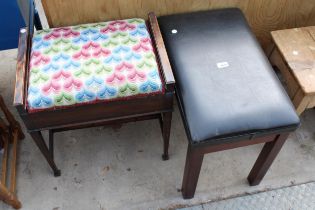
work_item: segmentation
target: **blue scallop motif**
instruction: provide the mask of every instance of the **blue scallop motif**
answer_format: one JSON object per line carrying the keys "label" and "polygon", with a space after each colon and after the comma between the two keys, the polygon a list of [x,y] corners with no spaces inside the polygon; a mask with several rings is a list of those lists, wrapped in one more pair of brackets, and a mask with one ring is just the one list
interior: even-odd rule
{"label": "blue scallop motif", "polygon": [[138,24],[138,28],[142,30],[147,30],[146,25],[144,24]]}
{"label": "blue scallop motif", "polygon": [[79,68],[81,64],[78,62],[73,61],[75,60],[70,60],[70,61],[63,65],[63,68],[66,70],[70,69],[71,67],[75,68]]}
{"label": "blue scallop motif", "polygon": [[149,72],[148,76],[149,74],[149,78],[150,77],[154,79],[155,79],[159,78],[159,74],[157,70],[151,70],[153,71]]}
{"label": "blue scallop motif", "polygon": [[93,41],[104,40],[108,39],[110,37],[105,34],[97,33],[99,34],[94,35],[92,38]]}
{"label": "blue scallop motif", "polygon": [[130,51],[130,48],[126,46],[120,46],[116,47],[113,51],[113,52],[119,54],[117,53],[125,52],[125,53]]}
{"label": "blue scallop motif", "polygon": [[120,63],[121,59],[122,60],[119,55],[112,55],[110,56],[104,60],[104,63],[108,64],[115,63]]}
{"label": "blue scallop motif", "polygon": [[35,36],[34,38],[33,36],[33,43],[35,43],[41,41],[43,39],[39,36]]}
{"label": "blue scallop motif", "polygon": [[108,98],[113,97],[117,94],[117,90],[115,88],[109,87],[104,87],[104,88],[100,90],[97,94],[98,98],[103,99],[104,99]]}
{"label": "blue scallop motif", "polygon": [[87,36],[81,35],[80,36],[73,39],[73,42],[77,44],[80,43],[85,43],[89,41],[89,38]]}
{"label": "blue scallop motif", "polygon": [[130,32],[130,35],[134,36],[147,37],[147,31],[146,30],[142,30],[137,28],[138,29],[134,29],[136,30]]}
{"label": "blue scallop motif", "polygon": [[31,95],[36,95],[40,92],[39,89],[39,88],[32,86],[30,86],[28,90],[28,94]]}
{"label": "blue scallop motif", "polygon": [[98,85],[102,85],[104,83],[102,79],[94,77],[93,75],[92,77],[87,80],[86,83],[87,86],[90,86],[94,84]]}
{"label": "blue scallop motif", "polygon": [[59,65],[52,63],[49,64],[45,66],[44,66],[42,70],[45,72],[51,71],[55,71],[59,70]]}
{"label": "blue scallop motif", "polygon": [[132,52],[128,54],[124,57],[126,61],[127,60],[130,61],[133,60],[140,60],[142,56],[139,54]]}
{"label": "blue scallop motif", "polygon": [[82,102],[91,101],[95,100],[96,96],[93,92],[87,90],[83,90],[79,92],[78,92],[75,97],[78,100],[76,101]]}
{"label": "blue scallop motif", "polygon": [[55,61],[64,60],[65,61],[70,59],[70,56],[62,53],[61,53],[58,55],[54,56],[53,60]]}
{"label": "blue scallop motif", "polygon": [[139,88],[141,92],[145,93],[151,91],[149,90],[154,91],[158,91],[159,89],[159,85],[156,83],[152,81],[149,80],[141,84]]}
{"label": "blue scallop motif", "polygon": [[38,108],[46,107],[50,107],[53,103],[53,101],[48,97],[41,95],[35,99],[31,102],[31,107]]}
{"label": "blue scallop motif", "polygon": [[95,34],[99,31],[96,29],[91,28],[87,29],[83,31],[82,30],[82,34],[87,35],[91,34]]}
{"label": "blue scallop motif", "polygon": [[48,42],[41,40],[43,41],[37,42],[39,43],[35,45],[34,48],[34,49],[38,50],[44,48],[46,48],[50,46],[50,42]]}

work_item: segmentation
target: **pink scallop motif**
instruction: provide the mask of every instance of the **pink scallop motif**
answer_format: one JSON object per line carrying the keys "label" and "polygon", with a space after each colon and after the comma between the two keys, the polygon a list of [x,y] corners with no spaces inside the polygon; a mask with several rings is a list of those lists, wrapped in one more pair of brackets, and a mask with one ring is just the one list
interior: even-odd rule
{"label": "pink scallop motif", "polygon": [[74,54],[73,53],[73,58],[78,60],[79,59],[84,58],[82,59],[86,59],[90,57],[92,55],[84,50],[82,50],[78,52]]}
{"label": "pink scallop motif", "polygon": [[32,60],[33,58],[37,58],[42,55],[41,54],[39,51],[38,51],[33,51],[31,55]]}
{"label": "pink scallop motif", "polygon": [[93,54],[94,57],[105,56],[103,57],[110,55],[111,53],[111,51],[105,48],[100,48],[96,50]]}
{"label": "pink scallop motif", "polygon": [[48,57],[46,57],[42,55],[40,55],[37,60],[34,61],[36,62],[32,63],[36,66],[40,65],[41,64],[48,64],[50,62],[50,58]]}
{"label": "pink scallop motif", "polygon": [[80,35],[80,32],[74,31],[70,29],[70,30],[65,32],[63,35],[63,37],[68,38],[72,37],[76,37]]}
{"label": "pink scallop motif", "polygon": [[56,39],[61,37],[61,34],[60,33],[56,31],[52,31],[52,32],[44,36],[44,38],[45,40]]}
{"label": "pink scallop motif", "polygon": [[117,21],[113,21],[109,23],[109,25],[114,26],[126,24],[127,22],[123,20],[115,20]]}
{"label": "pink scallop motif", "polygon": [[101,33],[108,33],[117,31],[117,30],[114,26],[110,25],[100,30]]}
{"label": "pink scallop motif", "polygon": [[66,91],[70,92],[73,88],[77,90],[80,90],[83,85],[83,84],[80,80],[76,80],[72,78],[71,78],[65,82],[64,86],[63,86]]}
{"label": "pink scallop motif", "polygon": [[142,38],[140,39],[141,43],[148,44],[150,43],[151,45],[151,39],[147,37],[146,38]]}
{"label": "pink scallop motif", "polygon": [[69,27],[61,27],[59,28],[54,28],[53,31],[56,32],[66,32],[72,29]]}
{"label": "pink scallop motif", "polygon": [[61,70],[61,71],[58,72],[53,75],[53,79],[58,80],[62,79],[66,79],[70,77],[71,77],[71,73],[66,71]]}
{"label": "pink scallop motif", "polygon": [[146,74],[142,72],[138,71],[133,71],[132,73],[128,74],[127,79],[128,77],[128,80],[132,82],[136,82],[137,80],[144,81],[146,80]]}
{"label": "pink scallop motif", "polygon": [[55,81],[50,81],[49,83],[43,86],[42,91],[43,93],[47,95],[48,94],[51,92],[57,93],[60,92],[61,88],[61,86]]}
{"label": "pink scallop motif", "polygon": [[132,49],[137,52],[141,52],[142,51],[146,52],[150,50],[150,48],[142,43],[140,43],[134,46],[133,47]]}
{"label": "pink scallop motif", "polygon": [[108,83],[111,84],[119,83],[123,83],[125,80],[125,76],[121,74],[115,73],[111,75],[106,79],[107,84]]}
{"label": "pink scallop motif", "polygon": [[137,27],[131,24],[126,23],[126,24],[121,25],[119,28],[119,30],[123,31],[132,30],[133,30]]}
{"label": "pink scallop motif", "polygon": [[84,49],[86,50],[91,49],[95,49],[100,47],[100,44],[99,44],[95,42],[89,41],[91,42],[89,42],[84,45],[83,46]]}
{"label": "pink scallop motif", "polygon": [[120,71],[124,71],[125,70],[129,71],[133,69],[135,67],[131,64],[126,62],[123,62],[121,63],[115,67],[115,70]]}

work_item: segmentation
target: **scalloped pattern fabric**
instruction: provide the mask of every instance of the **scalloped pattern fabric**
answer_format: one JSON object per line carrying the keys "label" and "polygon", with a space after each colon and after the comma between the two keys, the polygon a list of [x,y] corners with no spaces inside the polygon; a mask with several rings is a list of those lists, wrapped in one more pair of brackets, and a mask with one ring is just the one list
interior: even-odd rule
{"label": "scalloped pattern fabric", "polygon": [[151,94],[163,93],[162,83],[159,71],[151,40],[144,19],[127,19],[121,20],[50,29],[35,32],[33,38],[30,65],[29,84],[27,100],[28,108],[30,112],[85,103],[94,103],[98,101],[102,101],[126,98]]}

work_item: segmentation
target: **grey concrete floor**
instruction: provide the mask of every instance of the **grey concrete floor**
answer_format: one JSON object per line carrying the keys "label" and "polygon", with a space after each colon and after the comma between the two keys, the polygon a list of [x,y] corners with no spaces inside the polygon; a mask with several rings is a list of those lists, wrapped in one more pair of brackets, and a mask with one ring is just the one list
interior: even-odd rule
{"label": "grey concrete floor", "polygon": [[[85,129],[60,133],[56,135],[55,155],[56,161],[62,172],[62,176],[58,178],[54,177],[48,165],[28,134],[21,143],[19,149],[17,188],[17,193],[23,205],[22,209],[33,210],[47,210],[124,209],[171,209],[194,205],[211,201],[293,185],[315,180],[315,110],[308,110],[302,116],[302,125],[288,140],[266,176],[259,186],[249,187],[246,178],[263,145],[258,145],[210,154],[205,157],[196,193],[195,198],[190,200],[183,200],[179,191],[181,184],[187,146],[187,141],[179,113],[176,107],[172,123],[170,151],[170,161],[161,161],[162,139],[158,122],[153,120],[126,124],[119,128],[104,127]],[[0,51],[0,92],[4,97],[11,111],[20,120],[12,104],[13,98],[13,88],[15,80],[16,50]],[[1,202],[0,209],[6,210],[11,208]]]}
{"label": "grey concrete floor", "polygon": [[303,184],[269,191],[250,195],[233,198],[215,202],[207,203],[191,207],[182,208],[179,210],[315,210],[315,182],[310,182],[312,183]]}

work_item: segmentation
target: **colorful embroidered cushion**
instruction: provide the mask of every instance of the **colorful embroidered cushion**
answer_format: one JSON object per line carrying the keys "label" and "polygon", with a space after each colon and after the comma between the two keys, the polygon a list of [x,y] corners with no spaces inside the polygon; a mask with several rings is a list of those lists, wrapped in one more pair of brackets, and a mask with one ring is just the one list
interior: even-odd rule
{"label": "colorful embroidered cushion", "polygon": [[150,37],[144,20],[140,19],[129,19],[123,20],[81,25],[76,26],[51,29],[34,32],[30,65],[30,72],[28,94],[28,105],[29,111],[32,111],[84,103],[92,103],[102,100],[110,100],[127,97],[136,96],[141,96],[145,94],[154,94],[162,92],[162,85],[157,64]]}

